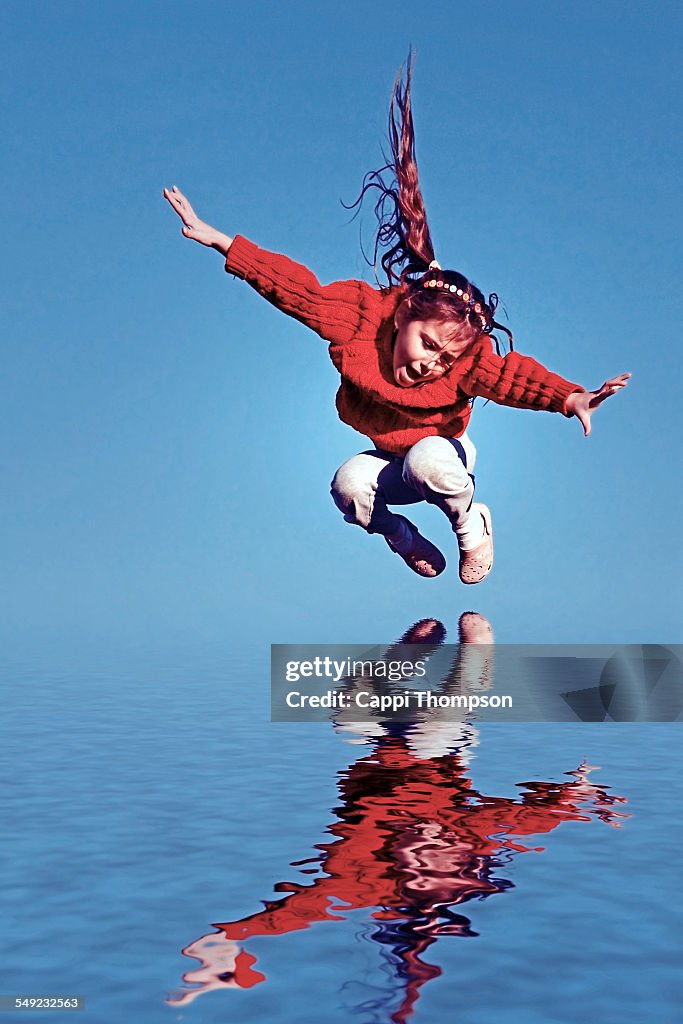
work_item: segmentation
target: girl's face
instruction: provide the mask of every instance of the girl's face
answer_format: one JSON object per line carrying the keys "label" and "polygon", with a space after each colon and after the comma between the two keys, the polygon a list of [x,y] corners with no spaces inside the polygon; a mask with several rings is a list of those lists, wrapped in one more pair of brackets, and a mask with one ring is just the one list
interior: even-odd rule
{"label": "girl's face", "polygon": [[396,334],[393,352],[393,370],[395,382],[402,387],[411,387],[441,377],[451,368],[457,357],[467,347],[467,341],[453,341],[453,326],[436,320],[406,321],[402,318],[399,311],[395,322]]}

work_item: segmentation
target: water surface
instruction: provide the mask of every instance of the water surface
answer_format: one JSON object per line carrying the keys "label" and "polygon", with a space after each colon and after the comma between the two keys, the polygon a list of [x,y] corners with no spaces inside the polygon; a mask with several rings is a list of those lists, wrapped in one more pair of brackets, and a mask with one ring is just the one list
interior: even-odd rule
{"label": "water surface", "polygon": [[110,653],[105,661],[26,659],[5,665],[2,759],[4,831],[2,913],[5,991],[80,993],[88,1002],[81,1020],[186,1021],[392,1021],[462,1019],[477,1024],[502,1019],[538,1024],[600,1020],[677,1021],[681,922],[676,906],[681,796],[681,751],[677,725],[463,725],[442,748],[428,748],[403,730],[385,728],[366,740],[321,724],[270,724],[267,646],[235,655],[216,646],[182,651]]}

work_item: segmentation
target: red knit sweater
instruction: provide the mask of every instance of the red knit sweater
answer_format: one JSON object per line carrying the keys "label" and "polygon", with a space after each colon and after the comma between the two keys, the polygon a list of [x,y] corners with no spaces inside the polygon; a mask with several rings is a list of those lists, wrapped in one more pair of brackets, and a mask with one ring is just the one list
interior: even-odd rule
{"label": "red knit sweater", "polygon": [[412,388],[402,388],[394,382],[392,348],[395,312],[405,294],[402,288],[378,290],[363,281],[349,280],[322,286],[308,269],[286,257],[265,251],[238,234],[229,248],[225,271],[245,280],[276,307],[310,327],[329,343],[329,354],[342,379],[335,403],[341,420],[371,439],[378,448],[401,455],[426,436],[458,437],[465,431],[470,415],[469,399],[480,396],[511,407],[567,413],[566,400],[572,392],[585,390],[548,370],[532,358],[513,351],[502,358],[495,353],[489,336],[482,336],[457,358],[452,368],[441,377]]}

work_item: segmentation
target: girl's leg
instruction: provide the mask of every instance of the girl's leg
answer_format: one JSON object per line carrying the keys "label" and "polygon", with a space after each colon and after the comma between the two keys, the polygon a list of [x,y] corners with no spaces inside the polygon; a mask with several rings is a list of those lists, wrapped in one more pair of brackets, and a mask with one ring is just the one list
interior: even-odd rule
{"label": "girl's leg", "polygon": [[403,462],[401,458],[379,450],[362,452],[348,460],[337,470],[331,485],[331,493],[337,507],[342,511],[345,521],[360,526],[370,533],[378,533],[389,537],[402,533],[403,518],[389,511],[387,504],[409,504],[421,501],[422,497],[403,480]]}
{"label": "girl's leg", "polygon": [[435,505],[445,513],[457,535],[460,551],[460,578],[465,583],[480,582],[491,569],[493,555],[490,514],[486,506],[473,503],[474,491],[474,479],[471,474],[476,456],[476,449],[466,434],[457,440],[435,437],[424,438],[410,449],[403,462],[403,480],[428,502]]}
{"label": "girl's leg", "polygon": [[404,459],[403,474],[404,481],[427,501],[441,509],[449,519],[455,532],[460,536],[467,533],[470,526],[471,510],[474,494],[474,480],[470,471],[473,467],[476,451],[471,441],[465,435],[464,439],[448,439],[440,437],[426,437],[411,448]]}
{"label": "girl's leg", "polygon": [[378,450],[372,450],[352,457],[337,470],[331,486],[332,497],[347,522],[361,526],[367,533],[378,533],[384,536],[391,549],[400,555],[412,570],[423,576],[439,575],[445,567],[445,560],[440,551],[420,534],[416,527],[405,518],[390,511],[387,503],[403,505],[421,502],[422,496],[405,481],[403,473],[403,458]]}

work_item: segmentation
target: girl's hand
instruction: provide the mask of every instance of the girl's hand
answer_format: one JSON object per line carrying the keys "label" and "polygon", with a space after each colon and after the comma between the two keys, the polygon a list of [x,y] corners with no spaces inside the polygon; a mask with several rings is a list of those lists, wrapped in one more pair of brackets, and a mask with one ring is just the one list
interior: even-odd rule
{"label": "girl's hand", "polygon": [[625,373],[606,381],[598,391],[581,393],[575,392],[569,395],[566,404],[567,411],[577,417],[581,423],[586,437],[591,433],[591,417],[596,408],[606,399],[626,386],[628,380],[632,373]]}
{"label": "girl's hand", "polygon": [[214,248],[226,257],[233,239],[218,231],[198,218],[188,200],[174,185],[171,189],[164,188],[163,194],[183,222],[182,232],[185,237],[190,238],[206,246]]}

